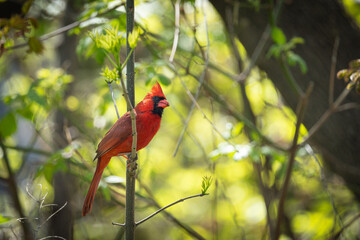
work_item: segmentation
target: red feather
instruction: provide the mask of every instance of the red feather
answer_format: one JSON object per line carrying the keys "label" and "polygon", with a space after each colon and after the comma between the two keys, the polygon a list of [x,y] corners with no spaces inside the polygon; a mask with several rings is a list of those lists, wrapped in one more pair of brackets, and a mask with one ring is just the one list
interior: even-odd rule
{"label": "red feather", "polygon": [[[130,114],[128,111],[119,119],[115,123],[100,142],[96,151],[96,157],[98,161],[95,173],[88,192],[85,199],[82,212],[83,216],[87,215],[90,211],[93,203],[94,197],[100,181],[102,173],[112,157],[117,156],[125,155],[131,152],[132,140],[132,130]],[[159,84],[157,82],[145,97],[134,109],[136,116],[137,142],[137,151],[147,146],[159,129],[160,127],[162,113],[163,109],[169,106],[169,104],[166,99]]]}

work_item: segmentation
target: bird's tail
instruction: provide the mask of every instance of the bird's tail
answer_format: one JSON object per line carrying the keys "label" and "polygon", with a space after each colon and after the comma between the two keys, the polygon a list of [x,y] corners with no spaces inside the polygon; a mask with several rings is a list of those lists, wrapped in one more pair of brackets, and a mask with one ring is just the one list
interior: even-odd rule
{"label": "bird's tail", "polygon": [[87,194],[84,202],[82,212],[82,216],[86,216],[91,210],[95,195],[104,169],[108,163],[110,159],[111,158],[104,157],[106,158],[99,158],[98,161],[96,169],[91,183]]}

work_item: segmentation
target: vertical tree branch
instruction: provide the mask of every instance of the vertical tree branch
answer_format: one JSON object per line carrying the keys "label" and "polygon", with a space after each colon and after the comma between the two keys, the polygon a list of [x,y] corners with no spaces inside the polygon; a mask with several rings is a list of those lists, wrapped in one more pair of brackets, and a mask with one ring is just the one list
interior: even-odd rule
{"label": "vertical tree branch", "polygon": [[[134,23],[134,0],[127,0],[126,3],[127,25],[126,27],[127,45],[127,55],[131,55],[127,63],[127,89],[129,102],[127,107],[131,114],[132,127],[133,135],[132,152],[129,158],[129,162],[128,167],[126,173],[126,202],[125,206],[126,210],[125,231],[126,240],[130,240],[135,239],[135,219],[134,215],[135,193],[135,176],[136,170],[135,166],[136,156],[136,120],[134,112],[132,108],[135,104],[135,100],[134,81],[135,77],[134,66],[135,61],[134,57],[134,53],[131,48],[128,40],[129,34],[133,31]],[[122,75],[120,72],[120,76]]]}
{"label": "vertical tree branch", "polygon": [[311,92],[314,84],[311,81],[310,84],[305,94],[301,96],[300,103],[299,101],[297,112],[297,120],[294,137],[293,136],[293,141],[290,150],[289,157],[289,161],[283,186],[281,192],[281,194],[278,206],[278,213],[274,239],[276,240],[279,239],[280,235],[280,231],[281,223],[284,213],[284,206],[286,198],[288,188],[290,181],[292,170],[295,160],[295,156],[298,148],[298,144],[297,144],[300,131],[300,127],[304,116],[306,106]]}
{"label": "vertical tree branch", "polygon": [[4,144],[3,143],[1,137],[0,139],[0,144],[3,154],[4,163],[8,172],[8,176],[7,180],[9,188],[9,191],[14,204],[15,208],[19,215],[20,219],[25,219],[25,221],[20,221],[22,222],[21,226],[22,226],[24,236],[23,236],[25,240],[30,240],[34,239],[30,224],[26,220],[26,218],[24,214],[18,194],[17,190],[17,186],[15,177],[13,173],[10,165],[10,161],[8,157],[7,150]]}
{"label": "vertical tree branch", "polygon": [[178,43],[179,35],[180,31],[179,26],[180,28],[180,0],[177,0],[175,4],[175,26],[174,37],[172,49],[171,54],[169,60],[172,63],[174,59]]}

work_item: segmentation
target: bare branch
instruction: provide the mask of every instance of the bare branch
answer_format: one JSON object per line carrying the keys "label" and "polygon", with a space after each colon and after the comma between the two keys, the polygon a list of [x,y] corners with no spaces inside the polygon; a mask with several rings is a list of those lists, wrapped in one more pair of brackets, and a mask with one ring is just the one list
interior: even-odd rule
{"label": "bare branch", "polygon": [[360,109],[360,104],[353,102],[355,103],[346,103],[337,107],[338,108],[334,111],[339,112],[344,111],[352,109]]}
{"label": "bare branch", "polygon": [[344,230],[350,226],[356,221],[360,218],[360,213],[359,213],[353,217],[351,221],[350,219],[350,222],[345,225],[335,234],[328,239],[329,240],[334,240],[338,239]]}
{"label": "bare branch", "polygon": [[341,93],[334,103],[329,107],[329,108],[311,128],[308,132],[307,136],[305,137],[303,141],[300,145],[302,146],[309,141],[309,140],[321,127],[331,115],[335,112],[346,97],[351,91],[353,87],[350,88],[346,87]]}
{"label": "bare branch", "polygon": [[177,0],[175,4],[175,24],[174,37],[172,49],[169,60],[170,62],[171,63],[172,63],[175,56],[176,51],[178,43],[179,36],[180,30],[179,28],[180,24],[180,6],[181,0]]}
{"label": "bare branch", "polygon": [[64,202],[66,203],[62,206],[52,214],[42,223],[37,227],[39,228],[43,226],[41,225],[43,225],[48,221],[59,212],[67,205],[67,202]]}
{"label": "bare branch", "polygon": [[250,73],[253,68],[257,62],[258,59],[260,55],[263,51],[266,44],[268,40],[270,35],[271,29],[270,25],[267,25],[263,33],[262,34],[260,39],[251,57],[249,65],[237,76],[237,81],[241,82],[246,80]]}
{"label": "bare branch", "polygon": [[289,157],[289,161],[284,182],[282,189],[280,198],[278,206],[278,211],[277,222],[275,231],[275,235],[274,239],[276,240],[279,239],[280,235],[280,229],[281,223],[284,213],[284,206],[286,198],[288,188],[290,181],[292,170],[293,165],[295,161],[295,157],[298,147],[298,143],[297,145],[300,129],[300,128],[305,112],[306,106],[314,85],[311,81],[309,85],[305,94],[301,96],[301,99],[298,106],[297,113],[297,120],[294,137],[293,136],[293,141],[290,150]]}
{"label": "bare branch", "polygon": [[120,118],[120,117],[117,106],[114,95],[113,90],[111,84],[111,82],[110,81],[106,81],[110,89],[113,102],[115,109],[118,119]]}
{"label": "bare branch", "polygon": [[6,145],[5,147],[9,149],[17,150],[20,151],[28,153],[28,152],[32,153],[39,154],[47,156],[51,156],[52,153],[47,151],[45,151],[38,149],[24,147],[18,146],[10,146]]}
{"label": "bare branch", "polygon": [[194,195],[187,197],[183,198],[172,203],[158,210],[152,214],[145,218],[137,222],[136,221],[136,226],[137,226],[153,217],[164,210],[174,205],[189,199],[198,197],[202,197],[206,195],[209,195],[207,194],[196,194],[198,195]]}
{"label": "bare branch", "polygon": [[66,239],[60,236],[46,236],[48,237],[44,237],[38,240],[52,239],[53,238],[59,239],[66,240]]}

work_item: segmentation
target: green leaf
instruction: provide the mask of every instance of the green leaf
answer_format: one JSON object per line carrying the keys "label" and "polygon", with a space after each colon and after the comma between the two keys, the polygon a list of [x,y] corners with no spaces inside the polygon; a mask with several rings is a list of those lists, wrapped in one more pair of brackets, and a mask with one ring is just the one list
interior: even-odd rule
{"label": "green leaf", "polygon": [[16,118],[14,113],[10,112],[8,114],[3,117],[0,121],[0,135],[4,138],[10,136],[16,131],[17,127]]}
{"label": "green leaf", "polygon": [[202,180],[201,189],[201,193],[204,194],[202,195],[207,194],[207,190],[208,190],[212,183],[212,179],[213,180],[211,176],[210,177],[206,176],[204,176]]}
{"label": "green leaf", "polygon": [[305,61],[298,55],[291,51],[290,50],[287,54],[287,60],[290,66],[300,65],[299,66],[301,71],[304,75],[307,71],[307,66]]}
{"label": "green leaf", "polygon": [[258,146],[254,146],[251,150],[249,154],[250,157],[254,162],[259,163],[261,160],[260,156],[261,154],[261,148]]}
{"label": "green leaf", "polygon": [[277,27],[273,27],[271,31],[271,35],[274,42],[280,45],[281,45],[285,44],[287,40],[286,41],[286,37],[285,35],[281,29]]}
{"label": "green leaf", "polygon": [[109,188],[107,187],[103,187],[101,188],[104,198],[108,201],[112,200],[111,199],[111,193]]}
{"label": "green leaf", "polygon": [[118,78],[118,73],[116,68],[115,68],[111,70],[106,66],[107,67],[103,68],[100,74],[105,77],[107,82],[112,82],[117,80]]}
{"label": "green leaf", "polygon": [[25,106],[27,107],[20,108],[16,110],[16,114],[17,113],[23,117],[29,120],[32,120],[34,115],[34,114],[31,109],[30,106]]}
{"label": "green leaf", "polygon": [[25,16],[26,12],[27,14],[32,4],[33,0],[28,0],[23,4],[22,8],[22,12]]}
{"label": "green leaf", "polygon": [[1,214],[0,215],[0,224],[2,224],[10,221],[12,219],[7,217],[6,217]]}
{"label": "green leaf", "polygon": [[135,48],[137,45],[137,44],[139,37],[139,28],[134,28],[132,32],[130,34],[129,32],[128,41],[129,45],[131,48]]}
{"label": "green leaf", "polygon": [[294,37],[288,42],[290,43],[288,43],[290,47],[289,49],[293,48],[298,44],[304,44],[305,42],[305,40],[303,38],[299,37]]}
{"label": "green leaf", "polygon": [[171,83],[171,80],[164,75],[160,74],[158,76],[159,81],[164,85],[167,86]]}
{"label": "green leaf", "polygon": [[29,48],[29,52],[33,52],[37,54],[41,54],[44,49],[42,42],[37,38],[35,37],[30,37],[28,41]]}
{"label": "green leaf", "polygon": [[44,107],[47,105],[46,98],[44,96],[40,96],[36,91],[34,88],[30,88],[30,89],[27,95],[29,99],[35,102]]}
{"label": "green leaf", "polygon": [[42,171],[46,180],[47,180],[51,185],[53,176],[54,170],[54,165],[52,163],[48,163],[44,165]]}
{"label": "green leaf", "polygon": [[271,58],[269,57],[274,56],[275,58],[279,58],[280,57],[280,53],[281,53],[283,49],[282,47],[277,45],[275,45],[271,46],[271,47],[266,55],[266,58]]}

